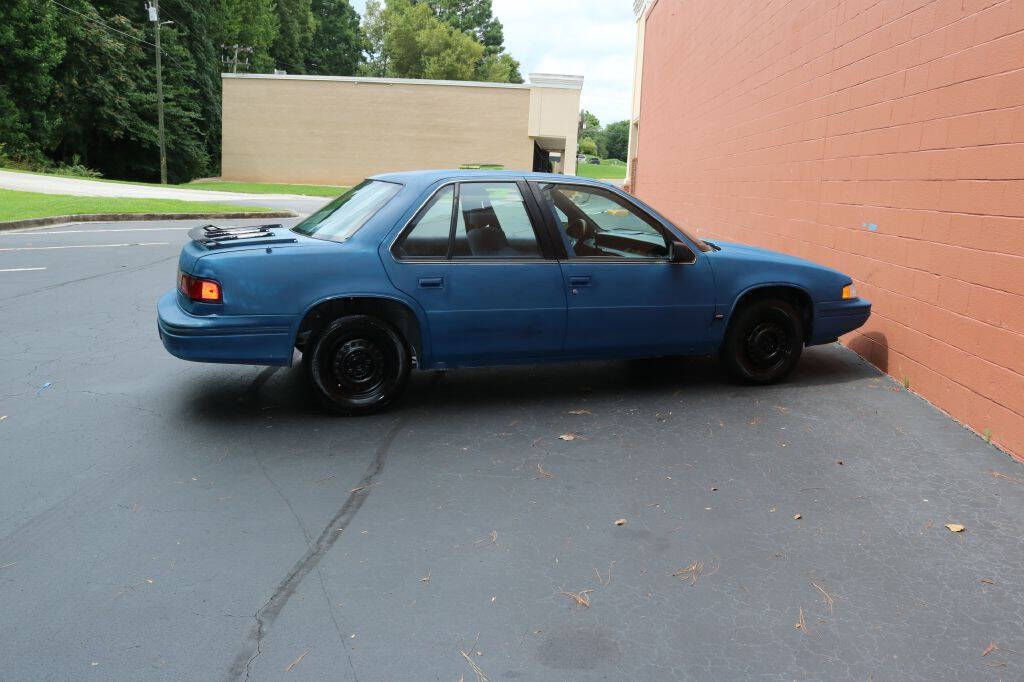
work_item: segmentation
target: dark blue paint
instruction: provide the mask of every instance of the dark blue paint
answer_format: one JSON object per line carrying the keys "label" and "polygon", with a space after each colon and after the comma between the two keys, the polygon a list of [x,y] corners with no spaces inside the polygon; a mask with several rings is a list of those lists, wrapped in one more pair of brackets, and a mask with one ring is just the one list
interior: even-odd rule
{"label": "dark blue paint", "polygon": [[[166,349],[176,356],[195,361],[274,365],[290,365],[301,321],[315,305],[334,298],[380,298],[404,304],[418,319],[422,338],[419,368],[592,358],[714,353],[719,347],[736,303],[745,295],[764,286],[785,286],[804,292],[814,306],[808,344],[827,342],[864,324],[870,312],[870,303],[861,299],[841,300],[841,288],[852,280],[843,273],[794,257],[744,245],[718,242],[722,250],[703,252],[652,208],[615,188],[611,190],[647,211],[696,254],[696,263],[642,262],[590,262],[579,260],[397,262],[389,250],[393,241],[423,203],[443,184],[463,180],[567,180],[566,176],[480,171],[422,171],[381,175],[374,179],[402,185],[400,191],[356,233],[344,242],[320,240],[280,229],[295,242],[268,246],[256,239],[211,249],[193,241],[182,249],[178,266],[188,274],[219,280],[224,291],[222,304],[196,303],[171,290],[158,303],[158,330]],[[574,177],[572,183],[609,188],[605,183]]]}

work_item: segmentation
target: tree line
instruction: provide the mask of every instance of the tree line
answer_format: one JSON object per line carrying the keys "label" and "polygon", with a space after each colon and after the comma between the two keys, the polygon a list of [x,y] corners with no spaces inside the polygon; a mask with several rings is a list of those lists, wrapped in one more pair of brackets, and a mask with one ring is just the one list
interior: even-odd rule
{"label": "tree line", "polygon": [[629,121],[625,120],[610,123],[602,127],[597,116],[587,110],[583,110],[580,115],[581,121],[577,145],[579,153],[604,159],[617,159],[623,161],[627,160],[629,134]]}
{"label": "tree line", "polygon": [[[522,82],[518,62],[504,50],[502,24],[492,15],[491,0],[369,0],[362,18],[347,0],[160,0],[162,76],[169,181],[179,182],[220,173],[221,71],[225,71],[352,76],[370,76]],[[159,178],[154,28],[142,0],[1,0],[0,5],[0,165],[88,174],[92,172],[115,178],[152,181]]]}

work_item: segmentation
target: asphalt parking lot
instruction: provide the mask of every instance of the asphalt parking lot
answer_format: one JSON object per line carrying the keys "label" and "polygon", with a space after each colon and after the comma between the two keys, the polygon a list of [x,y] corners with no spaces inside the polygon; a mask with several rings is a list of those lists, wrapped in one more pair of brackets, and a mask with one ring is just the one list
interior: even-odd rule
{"label": "asphalt parking lot", "polygon": [[177,255],[191,222],[85,224],[0,235],[0,679],[666,680],[671,679],[1023,679],[1024,671],[1024,469],[838,345],[809,349],[791,382],[762,390],[731,385],[707,361],[672,360],[470,370],[414,375],[408,397],[388,413],[354,420],[320,413],[299,369],[190,364],[167,355],[156,336],[155,300],[174,285]]}

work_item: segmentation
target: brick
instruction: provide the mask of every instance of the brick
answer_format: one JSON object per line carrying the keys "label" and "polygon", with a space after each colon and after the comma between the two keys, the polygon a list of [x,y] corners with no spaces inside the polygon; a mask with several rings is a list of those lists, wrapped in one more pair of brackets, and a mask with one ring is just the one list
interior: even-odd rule
{"label": "brick", "polygon": [[913,389],[978,430],[991,427],[996,441],[1024,450],[1024,352],[1024,68],[1024,0],[800,0],[762,5],[694,0],[686,3],[657,3],[647,34],[639,146],[641,171],[637,192],[674,219],[702,232],[795,253],[849,273],[875,305],[867,326],[843,340],[897,377],[910,376]]}

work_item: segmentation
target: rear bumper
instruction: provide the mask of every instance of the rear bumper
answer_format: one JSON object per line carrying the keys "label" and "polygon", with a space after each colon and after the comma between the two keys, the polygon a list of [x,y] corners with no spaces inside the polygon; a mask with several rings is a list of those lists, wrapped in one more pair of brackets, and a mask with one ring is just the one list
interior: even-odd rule
{"label": "rear bumper", "polygon": [[157,307],[159,336],[167,351],[178,358],[201,362],[266,365],[290,365],[292,357],[292,337],[287,318],[276,316],[197,316],[189,314],[178,305],[177,292],[172,290],[159,299]]}
{"label": "rear bumper", "polygon": [[840,336],[861,327],[867,320],[870,314],[871,302],[864,299],[857,298],[847,300],[818,304],[811,337],[806,345],[812,345],[828,343],[834,341]]}

